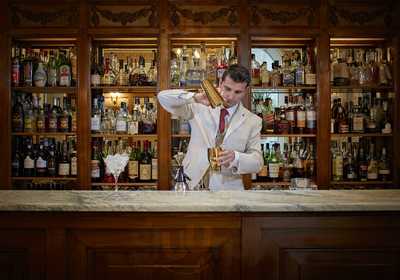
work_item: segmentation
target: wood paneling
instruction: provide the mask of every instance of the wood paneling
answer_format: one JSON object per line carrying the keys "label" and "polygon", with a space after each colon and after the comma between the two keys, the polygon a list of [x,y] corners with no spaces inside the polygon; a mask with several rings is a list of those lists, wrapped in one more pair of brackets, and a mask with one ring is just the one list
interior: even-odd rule
{"label": "wood paneling", "polygon": [[400,232],[400,223],[397,217],[369,216],[344,217],[335,216],[323,217],[249,217],[243,219],[243,279],[265,279],[265,275],[270,279],[376,279],[380,278],[387,279],[398,279],[400,275],[400,240],[396,237]]}

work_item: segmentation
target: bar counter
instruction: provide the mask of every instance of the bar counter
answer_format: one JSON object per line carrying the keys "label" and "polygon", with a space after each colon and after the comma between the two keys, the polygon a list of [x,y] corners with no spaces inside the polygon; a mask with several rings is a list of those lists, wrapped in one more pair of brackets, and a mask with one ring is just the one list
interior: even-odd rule
{"label": "bar counter", "polygon": [[0,191],[0,279],[209,279],[400,279],[400,190],[319,190],[315,191],[280,191],[192,192],[180,193],[159,191]]}

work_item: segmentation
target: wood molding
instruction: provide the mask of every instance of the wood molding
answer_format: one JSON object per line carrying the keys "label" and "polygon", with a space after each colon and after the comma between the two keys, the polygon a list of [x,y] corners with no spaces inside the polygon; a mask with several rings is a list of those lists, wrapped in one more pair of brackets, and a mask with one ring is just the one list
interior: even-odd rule
{"label": "wood molding", "polygon": [[91,8],[91,14],[90,21],[91,25],[97,27],[100,22],[100,16],[110,21],[115,22],[119,22],[122,26],[126,26],[128,23],[132,23],[137,21],[140,19],[148,17],[148,22],[151,27],[157,26],[159,22],[158,10],[156,4],[151,5],[153,6],[146,7],[133,12],[129,12],[125,11],[121,12],[114,12],[110,10],[105,9],[101,9],[94,5]]}
{"label": "wood molding", "polygon": [[52,11],[36,11],[36,12],[31,9],[25,8],[12,4],[10,7],[11,17],[11,21],[12,25],[16,26],[20,26],[22,19],[26,19],[42,26],[47,26],[63,18],[65,19],[68,25],[77,25],[79,18],[79,13],[78,8],[73,6],[69,7],[62,8]]}
{"label": "wood molding", "polygon": [[295,10],[283,10],[275,11],[271,9],[267,8],[261,8],[258,6],[254,5],[250,7],[251,21],[252,25],[259,25],[261,22],[261,18],[271,19],[273,22],[277,22],[283,24],[287,24],[301,18],[307,17],[308,25],[313,25],[316,15],[316,9],[311,6],[306,7]]}
{"label": "wood molding", "polygon": [[394,6],[394,1],[390,1],[388,5],[374,9],[369,8],[368,11],[352,11],[351,9],[347,9],[340,7],[339,8],[336,4],[329,0],[328,4],[329,16],[329,20],[332,25],[336,26],[339,22],[339,18],[342,18],[347,21],[357,25],[364,25],[381,17],[383,17],[383,20],[386,27],[391,27],[393,19],[392,17],[392,13]]}
{"label": "wood molding", "polygon": [[191,10],[183,8],[180,8],[174,4],[169,3],[169,15],[171,23],[176,27],[180,24],[180,16],[191,20],[197,23],[208,24],[213,22],[223,17],[227,17],[229,24],[232,26],[237,23],[238,23],[239,19],[238,13],[236,7],[232,6],[221,8],[217,10],[212,12],[208,11],[204,11],[194,12]]}

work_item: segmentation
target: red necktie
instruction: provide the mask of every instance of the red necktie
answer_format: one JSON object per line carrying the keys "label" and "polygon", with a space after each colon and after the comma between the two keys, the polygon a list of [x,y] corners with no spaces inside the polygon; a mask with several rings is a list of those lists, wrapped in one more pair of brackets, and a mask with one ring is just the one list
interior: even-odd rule
{"label": "red necktie", "polygon": [[220,116],[219,129],[219,133],[223,133],[225,129],[225,115],[226,117],[229,113],[227,109],[223,108],[222,108],[220,112]]}

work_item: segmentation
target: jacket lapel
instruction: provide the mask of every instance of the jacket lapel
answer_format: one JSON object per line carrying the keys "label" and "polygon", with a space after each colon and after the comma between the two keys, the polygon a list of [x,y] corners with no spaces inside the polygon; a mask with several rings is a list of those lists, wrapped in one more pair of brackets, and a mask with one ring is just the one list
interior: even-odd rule
{"label": "jacket lapel", "polygon": [[230,123],[230,124],[227,130],[224,138],[224,142],[229,136],[231,134],[238,128],[239,128],[244,121],[246,117],[245,111],[243,108],[242,102],[241,104],[240,102],[238,110],[231,120]]}

